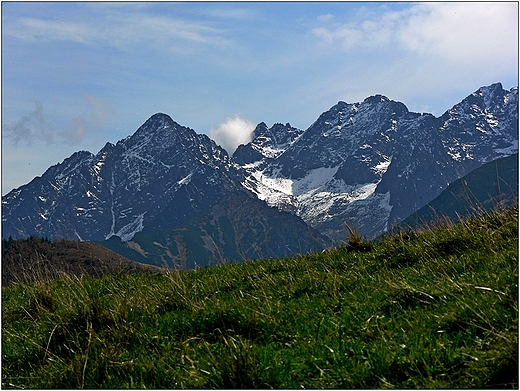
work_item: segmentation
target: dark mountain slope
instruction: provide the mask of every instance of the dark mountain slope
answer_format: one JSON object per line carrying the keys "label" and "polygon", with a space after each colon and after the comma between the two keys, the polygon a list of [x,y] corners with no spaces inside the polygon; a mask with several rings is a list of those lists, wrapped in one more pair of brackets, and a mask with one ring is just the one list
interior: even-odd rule
{"label": "dark mountain slope", "polygon": [[115,237],[99,243],[133,260],[158,265],[185,269],[225,262],[236,262],[248,259],[276,258],[322,250],[331,244],[330,240],[309,227],[298,217],[269,206],[243,190],[228,195],[219,202],[208,212],[195,217],[184,226],[169,230],[158,230],[152,233],[138,233],[129,241],[125,243]]}
{"label": "dark mountain slope", "polygon": [[459,216],[464,216],[477,214],[484,210],[488,211],[500,205],[506,207],[513,204],[517,201],[519,184],[518,179],[518,153],[508,157],[496,160],[486,164],[474,170],[465,176],[453,182],[437,198],[418,210],[398,225],[398,227],[414,227],[427,223],[431,223],[442,217],[447,217],[454,221],[458,221]]}

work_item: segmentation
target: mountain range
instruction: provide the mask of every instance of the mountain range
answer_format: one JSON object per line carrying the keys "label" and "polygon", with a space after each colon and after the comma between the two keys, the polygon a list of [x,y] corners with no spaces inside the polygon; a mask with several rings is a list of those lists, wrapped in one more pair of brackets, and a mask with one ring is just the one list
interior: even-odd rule
{"label": "mountain range", "polygon": [[505,91],[499,82],[479,89],[438,117],[431,114],[410,112],[404,104],[380,95],[373,96],[357,103],[340,102],[322,114],[306,131],[278,123],[270,127],[263,123],[258,124],[249,143],[238,147],[232,156],[207,137],[177,123],[164,113],[154,114],[132,135],[114,144],[108,143],[95,155],[86,151],[79,151],[20,188],[13,190],[2,198],[2,237],[22,238],[34,234],[51,239],[64,238],[98,242],[132,259],[147,263],[185,268],[225,261],[285,256],[319,250],[346,239],[345,223],[354,227],[363,235],[370,238],[378,236],[434,199],[451,183],[486,163],[518,153],[518,87]]}

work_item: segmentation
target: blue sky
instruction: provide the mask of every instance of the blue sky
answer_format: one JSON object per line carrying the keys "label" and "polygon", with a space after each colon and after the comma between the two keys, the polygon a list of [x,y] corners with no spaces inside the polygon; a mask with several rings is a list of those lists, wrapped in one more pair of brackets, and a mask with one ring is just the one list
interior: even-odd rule
{"label": "blue sky", "polygon": [[2,2],[2,195],[26,183],[78,150],[99,151],[107,141],[114,143],[131,134],[155,112],[164,112],[180,124],[209,135],[231,152],[237,144],[247,142],[255,125],[263,120],[268,126],[281,121],[305,130],[324,112],[341,100],[352,103],[378,93],[405,103],[410,110],[440,115],[481,86],[499,82],[507,89],[518,85],[518,2],[413,3],[381,2],[147,2],[143,3],[71,2]]}

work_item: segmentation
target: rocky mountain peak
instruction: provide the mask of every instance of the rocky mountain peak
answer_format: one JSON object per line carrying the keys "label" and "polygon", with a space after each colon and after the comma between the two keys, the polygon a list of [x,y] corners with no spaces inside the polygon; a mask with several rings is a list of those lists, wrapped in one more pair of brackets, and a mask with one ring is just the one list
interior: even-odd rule
{"label": "rocky mountain peak", "polygon": [[298,138],[304,131],[293,127],[288,123],[284,124],[280,123],[276,123],[270,128],[262,121],[255,129],[253,133],[253,138],[251,142],[246,145],[240,145],[233,155],[233,160],[240,165],[251,164],[266,159],[273,159],[284,153]]}
{"label": "rocky mountain peak", "polygon": [[56,176],[61,178],[68,175],[83,165],[88,163],[95,157],[92,153],[88,151],[82,150],[74,153],[62,162],[50,167],[43,175],[45,176],[54,177]]}
{"label": "rocky mountain peak", "polygon": [[508,92],[503,89],[502,83],[498,82],[499,83],[495,83],[488,86],[484,86],[480,88],[473,94],[472,95],[484,96],[488,96],[491,98],[497,96],[497,94],[502,95],[506,92]]}
{"label": "rocky mountain peak", "polygon": [[179,124],[166,114],[161,113],[157,113],[153,115],[142,125],[136,130],[134,134],[120,141],[125,144],[136,144],[143,140],[149,141],[153,139],[157,143],[164,143],[169,144],[174,141],[179,137],[182,139],[193,139],[198,136],[194,130]]}
{"label": "rocky mountain peak", "polygon": [[252,138],[253,140],[258,137],[263,135],[268,131],[268,127],[266,123],[264,122],[260,122],[256,127],[254,131],[253,132],[253,136]]}
{"label": "rocky mountain peak", "polygon": [[387,97],[380,94],[376,94],[376,95],[368,97],[362,102],[364,103],[375,104],[385,102],[387,102],[391,100]]}
{"label": "rocky mountain peak", "polygon": [[501,83],[496,83],[489,86],[485,86],[480,88],[457,104],[451,109],[444,114],[467,110],[469,109],[474,111],[477,110],[483,111],[488,110],[498,110],[508,104],[511,99],[518,101],[518,88],[515,87],[508,91],[503,88]]}
{"label": "rocky mountain peak", "polygon": [[164,128],[168,126],[172,126],[175,122],[173,120],[169,115],[162,113],[154,113],[141,127],[141,128],[157,130]]}
{"label": "rocky mountain peak", "polygon": [[325,120],[329,118],[334,118],[346,113],[353,112],[357,111],[357,104],[350,104],[343,101],[339,101],[336,105],[333,106],[328,110],[320,115],[320,116],[316,122],[320,122]]}

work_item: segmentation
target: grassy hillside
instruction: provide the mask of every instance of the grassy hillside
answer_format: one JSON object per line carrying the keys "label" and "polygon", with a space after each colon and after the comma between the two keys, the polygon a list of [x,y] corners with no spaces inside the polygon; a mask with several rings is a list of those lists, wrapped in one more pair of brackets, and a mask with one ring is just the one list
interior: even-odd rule
{"label": "grassy hillside", "polygon": [[51,241],[47,239],[33,236],[26,239],[2,239],[2,286],[16,283],[53,280],[64,274],[79,277],[84,275],[95,276],[101,276],[120,273],[129,274],[148,272],[164,273],[165,269],[132,261],[96,243],[67,240]]}
{"label": "grassy hillside", "polygon": [[296,258],[250,262],[158,275],[148,274],[76,278],[64,277],[53,282],[14,285],[2,288],[2,328],[3,334],[2,387],[7,388],[257,388],[451,388],[518,388],[518,212],[515,208],[439,229],[403,233],[369,244],[354,235],[345,248]]}

